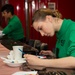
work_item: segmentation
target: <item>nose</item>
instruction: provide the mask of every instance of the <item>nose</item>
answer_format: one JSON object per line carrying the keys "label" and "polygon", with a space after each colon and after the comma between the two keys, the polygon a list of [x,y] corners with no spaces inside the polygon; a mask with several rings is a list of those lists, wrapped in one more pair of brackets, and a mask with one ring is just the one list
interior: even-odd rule
{"label": "nose", "polygon": [[40,31],[41,36],[44,36],[44,32],[42,31]]}

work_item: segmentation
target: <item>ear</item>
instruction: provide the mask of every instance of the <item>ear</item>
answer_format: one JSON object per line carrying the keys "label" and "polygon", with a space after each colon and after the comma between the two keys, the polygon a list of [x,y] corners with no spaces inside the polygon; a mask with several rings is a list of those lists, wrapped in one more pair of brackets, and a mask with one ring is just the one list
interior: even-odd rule
{"label": "ear", "polygon": [[51,22],[52,20],[52,16],[48,15],[50,16],[46,16],[46,20]]}

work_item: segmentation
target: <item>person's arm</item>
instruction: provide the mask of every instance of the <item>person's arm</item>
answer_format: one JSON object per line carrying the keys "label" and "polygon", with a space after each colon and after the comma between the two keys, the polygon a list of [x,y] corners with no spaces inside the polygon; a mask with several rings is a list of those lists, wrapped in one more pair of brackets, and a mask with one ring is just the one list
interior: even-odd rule
{"label": "person's arm", "polygon": [[9,23],[3,30],[3,34],[8,34],[17,29],[18,25],[17,27],[18,23],[17,25],[16,22],[11,22],[13,23]]}
{"label": "person's arm", "polygon": [[23,56],[26,58],[26,59],[29,65],[40,66],[47,67],[60,68],[75,68],[75,58],[73,57],[68,57],[56,59],[41,59],[33,55],[26,54],[26,55]]}
{"label": "person's arm", "polygon": [[48,67],[63,68],[75,68],[75,57],[66,57],[64,58],[54,59],[52,59],[48,60],[50,59],[42,60],[39,65],[41,66]]}

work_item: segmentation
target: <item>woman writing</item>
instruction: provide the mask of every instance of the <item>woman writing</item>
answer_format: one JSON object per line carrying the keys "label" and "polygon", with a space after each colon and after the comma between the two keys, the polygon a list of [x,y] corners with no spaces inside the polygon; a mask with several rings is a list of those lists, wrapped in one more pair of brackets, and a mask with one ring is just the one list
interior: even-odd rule
{"label": "woman writing", "polygon": [[[33,55],[25,54],[24,56],[26,59],[29,65],[38,66],[50,67],[63,68],[74,68],[75,66],[75,22],[69,19],[61,19],[61,15],[58,11],[47,9],[49,8],[42,8],[38,10],[34,13],[32,20],[32,23],[35,30],[39,32],[40,32],[41,36],[46,36],[50,37],[48,36],[52,37],[56,34],[57,39],[56,46],[56,51],[54,52],[58,52],[58,55],[55,56],[59,58],[54,59],[41,59]],[[43,54],[48,53],[46,52],[48,51],[43,51],[39,53]],[[47,52],[49,53],[49,51]]]}

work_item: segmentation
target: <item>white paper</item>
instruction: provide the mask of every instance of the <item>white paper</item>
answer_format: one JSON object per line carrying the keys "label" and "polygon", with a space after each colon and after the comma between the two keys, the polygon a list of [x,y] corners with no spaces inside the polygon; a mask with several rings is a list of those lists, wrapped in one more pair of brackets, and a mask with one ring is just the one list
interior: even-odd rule
{"label": "white paper", "polygon": [[7,58],[11,60],[14,60],[14,55],[13,50],[9,52],[9,55],[7,55]]}

